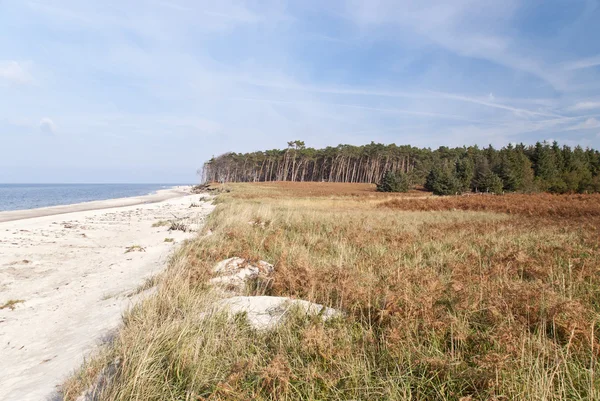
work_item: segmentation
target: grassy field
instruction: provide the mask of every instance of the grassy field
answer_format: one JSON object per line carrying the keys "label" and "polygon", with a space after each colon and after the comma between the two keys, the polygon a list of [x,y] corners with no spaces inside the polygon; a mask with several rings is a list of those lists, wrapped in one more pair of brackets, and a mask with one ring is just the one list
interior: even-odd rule
{"label": "grassy field", "polygon": [[[597,365],[600,354],[600,195],[555,196],[547,195],[472,196],[436,198],[419,191],[398,195],[375,193],[374,186],[318,183],[271,183],[267,184],[228,184],[216,200],[218,205],[197,240],[187,243],[174,258],[168,270],[159,278],[158,292],[125,315],[123,326],[112,345],[106,347],[64,386],[65,399],[74,399],[104,367],[111,365],[115,375],[98,399],[107,400],[600,400],[600,370]],[[344,316],[326,322],[298,314],[274,331],[255,331],[241,318],[232,320],[220,315],[206,320],[202,313],[214,297],[207,284],[212,266],[220,260],[234,256],[271,262],[277,269],[269,287],[248,288],[248,292],[305,299],[343,310]]]}

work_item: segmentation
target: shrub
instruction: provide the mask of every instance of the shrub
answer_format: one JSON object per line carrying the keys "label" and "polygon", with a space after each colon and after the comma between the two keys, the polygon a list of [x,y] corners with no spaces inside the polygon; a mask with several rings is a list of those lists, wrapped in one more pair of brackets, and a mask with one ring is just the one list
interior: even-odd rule
{"label": "shrub", "polygon": [[398,171],[396,172],[388,171],[384,176],[381,182],[377,186],[377,191],[382,192],[408,192],[411,185],[411,181],[409,176],[402,172]]}
{"label": "shrub", "polygon": [[499,194],[503,193],[503,185],[504,187],[503,181],[498,175],[492,172],[489,172],[483,176],[480,182],[480,189],[484,192]]}
{"label": "shrub", "polygon": [[425,186],[426,189],[431,191],[436,195],[453,195],[462,192],[462,184],[453,170],[449,169],[434,168],[430,172],[427,178]]}

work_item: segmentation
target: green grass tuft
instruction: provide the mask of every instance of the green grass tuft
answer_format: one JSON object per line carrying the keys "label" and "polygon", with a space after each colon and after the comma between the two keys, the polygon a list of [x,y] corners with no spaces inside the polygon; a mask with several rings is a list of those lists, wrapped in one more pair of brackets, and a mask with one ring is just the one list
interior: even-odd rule
{"label": "green grass tuft", "polygon": [[16,299],[13,299],[9,300],[2,305],[0,305],[0,310],[5,309],[9,309],[14,310],[17,304],[25,302],[24,300]]}

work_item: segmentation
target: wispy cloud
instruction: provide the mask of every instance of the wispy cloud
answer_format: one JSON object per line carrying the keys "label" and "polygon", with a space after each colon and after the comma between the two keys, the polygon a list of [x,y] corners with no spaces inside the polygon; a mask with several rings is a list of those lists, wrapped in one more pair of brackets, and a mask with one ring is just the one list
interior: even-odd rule
{"label": "wispy cloud", "polygon": [[314,104],[325,107],[338,107],[364,110],[396,114],[403,114],[421,117],[446,119],[464,121],[477,122],[463,116],[448,114],[422,111],[418,111],[406,109],[392,108],[372,107],[360,105],[343,103],[321,102],[307,101],[303,102],[297,101],[289,101],[269,99],[251,98],[245,98],[241,97],[232,99],[255,102],[296,105],[301,104]]}
{"label": "wispy cloud", "polygon": [[408,33],[417,34],[423,39],[452,52],[464,57],[486,60],[511,69],[528,73],[561,90],[568,87],[565,77],[542,61],[535,58],[530,49],[522,49],[515,45],[515,41],[504,31],[504,24],[511,20],[518,11],[520,1],[510,0],[499,2],[492,0],[458,0],[451,3],[441,0],[426,0],[418,2],[407,0],[385,0],[370,2],[357,0],[347,3],[346,15],[364,29],[379,29],[380,25],[397,26]]}
{"label": "wispy cloud", "polygon": [[[0,166],[15,165],[26,151],[40,166],[61,163],[67,153],[72,163],[106,169],[104,154],[110,154],[116,171],[148,171],[145,180],[157,177],[149,172],[160,163],[167,176],[194,178],[193,171],[209,156],[227,151],[244,151],[283,146],[287,140],[303,139],[312,147],[378,141],[428,146],[473,144],[501,146],[509,142],[530,142],[549,137],[600,146],[596,136],[600,114],[600,69],[596,68],[598,48],[592,38],[600,35],[599,10],[574,0],[568,13],[561,13],[563,3],[545,3],[546,16],[519,0],[425,0],[418,2],[407,0],[259,1],[225,0],[217,2],[206,0],[107,0],[97,3],[73,0],[0,2],[0,46],[5,61],[0,62],[0,129],[9,139],[0,150]],[[40,144],[31,145],[31,135],[42,131]]]}
{"label": "wispy cloud", "polygon": [[253,12],[242,3],[238,3],[230,1],[210,2],[196,1],[192,2],[188,1],[157,1],[156,3],[163,7],[169,8],[186,13],[192,12],[196,14],[200,13],[213,18],[229,20],[242,23],[256,23],[261,20],[261,16]]}
{"label": "wispy cloud", "polygon": [[429,97],[425,94],[421,93],[397,91],[388,91],[352,86],[354,87],[336,87],[324,85],[309,85],[292,82],[263,81],[255,79],[240,78],[240,82],[255,86],[272,88],[292,91],[296,91],[331,94],[346,95],[376,96],[383,97],[402,97],[406,98]]}
{"label": "wispy cloud", "polygon": [[593,67],[600,66],[600,55],[597,56],[579,59],[580,60],[571,61],[564,64],[565,69],[570,70],[574,70],[585,69]]}
{"label": "wispy cloud", "polygon": [[550,117],[564,117],[559,114],[525,109],[504,104],[496,101],[495,97],[490,93],[488,96],[480,98],[468,96],[462,94],[448,93],[430,90],[425,90],[418,92],[389,91],[365,88],[341,88],[293,84],[287,84],[272,82],[246,81],[250,84],[257,86],[273,88],[285,90],[332,94],[339,95],[353,95],[375,97],[408,98],[409,99],[445,99],[454,101],[471,103],[487,107],[505,110],[524,115]]}
{"label": "wispy cloud", "polygon": [[432,93],[443,98],[449,99],[476,104],[483,106],[505,110],[513,112],[520,115],[536,116],[551,117],[564,117],[554,113],[550,113],[534,111],[494,102],[494,98],[487,97],[487,100],[483,98],[478,98],[455,94],[448,93],[436,92],[432,91]]}
{"label": "wispy cloud", "polygon": [[[253,24],[261,21],[260,15],[254,12],[243,3],[232,0],[226,0],[215,2],[204,0],[190,0],[169,2],[165,1],[157,1],[150,3],[153,7],[148,8],[146,3],[136,0],[126,5],[116,0],[107,0],[95,5],[92,9],[87,3],[64,1],[59,1],[49,4],[45,2],[31,1],[26,3],[30,10],[47,18],[50,24],[63,23],[63,29],[72,29],[76,27],[79,30],[94,31],[104,35],[107,28],[120,29],[126,32],[131,32],[146,38],[164,42],[165,39],[173,39],[172,34],[181,28],[194,24],[194,31],[205,32],[220,32],[227,31],[238,25]],[[140,9],[149,10],[140,14]]]}
{"label": "wispy cloud", "polygon": [[579,102],[574,105],[567,108],[567,110],[572,111],[584,111],[596,109],[600,109],[600,102],[586,101],[584,102]]}
{"label": "wispy cloud", "polygon": [[0,84],[4,81],[5,83],[18,84],[30,84],[33,82],[33,78],[28,70],[27,63],[23,63],[12,60],[7,61],[0,61]]}
{"label": "wispy cloud", "polygon": [[600,128],[600,121],[595,118],[588,118],[588,119],[581,123],[567,128],[566,130],[570,131],[579,130],[586,130],[591,129]]}
{"label": "wispy cloud", "polygon": [[39,127],[41,132],[45,134],[49,134],[52,135],[56,134],[57,130],[57,127],[53,120],[49,118],[45,117],[40,120]]}

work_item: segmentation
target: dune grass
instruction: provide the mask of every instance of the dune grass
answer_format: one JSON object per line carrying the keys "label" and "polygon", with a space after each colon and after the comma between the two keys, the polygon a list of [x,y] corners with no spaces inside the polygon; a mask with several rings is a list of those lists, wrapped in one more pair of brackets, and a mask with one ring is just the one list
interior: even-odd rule
{"label": "dune grass", "polygon": [[153,228],[158,227],[169,226],[171,225],[171,221],[164,220],[161,220],[154,222],[152,225]]}
{"label": "dune grass", "polygon": [[[124,315],[124,324],[114,342],[87,365],[92,373],[118,360],[117,372],[98,398],[102,400],[507,400],[579,400],[600,399],[600,379],[597,364],[600,353],[600,251],[598,246],[599,196],[590,196],[578,210],[576,200],[559,196],[534,195],[528,196],[477,197],[477,202],[456,198],[432,198],[420,191],[405,196],[376,194],[373,186],[340,184],[230,184],[217,198],[218,205],[197,240],[187,242],[174,257],[156,293]],[[219,260],[235,256],[274,263],[276,272],[267,294],[302,298],[342,310],[345,316],[325,322],[298,314],[274,331],[252,330],[242,315],[233,320],[218,315],[207,319],[202,313],[215,298],[207,284],[210,268]],[[94,381],[92,374],[80,373],[64,386],[65,399],[73,399]]]}
{"label": "dune grass", "polygon": [[17,304],[25,302],[24,300],[16,299],[11,299],[0,305],[0,310],[7,309],[13,310],[15,309]]}
{"label": "dune grass", "polygon": [[146,249],[140,245],[134,245],[126,247],[126,249],[124,253],[139,252],[146,252]]}

